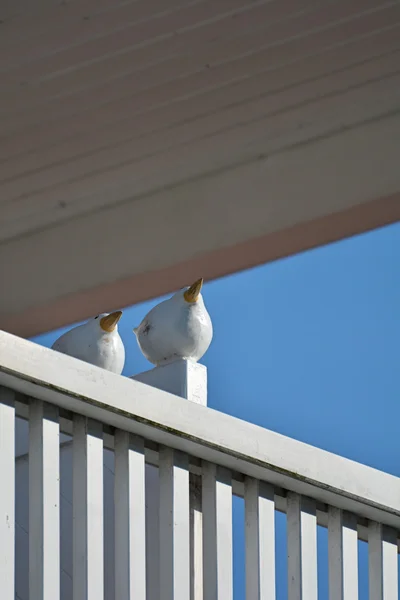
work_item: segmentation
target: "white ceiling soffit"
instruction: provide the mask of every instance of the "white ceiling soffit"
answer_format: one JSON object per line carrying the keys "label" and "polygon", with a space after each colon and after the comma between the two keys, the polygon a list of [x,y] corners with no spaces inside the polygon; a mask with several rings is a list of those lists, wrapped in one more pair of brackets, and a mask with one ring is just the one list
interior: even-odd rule
{"label": "white ceiling soffit", "polygon": [[201,275],[212,278],[395,221],[400,218],[400,2],[371,0],[217,0],[74,0],[59,2],[47,0],[3,0],[0,9],[0,274],[3,284],[0,299],[0,327],[25,337],[84,318],[96,312],[121,307],[174,289]]}

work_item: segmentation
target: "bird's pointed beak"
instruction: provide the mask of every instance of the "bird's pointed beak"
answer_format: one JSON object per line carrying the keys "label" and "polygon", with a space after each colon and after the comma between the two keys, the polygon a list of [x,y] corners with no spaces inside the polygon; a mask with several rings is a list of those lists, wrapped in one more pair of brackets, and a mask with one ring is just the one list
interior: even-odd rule
{"label": "bird's pointed beak", "polygon": [[139,327],[135,327],[133,330],[133,332],[135,335],[136,337],[138,334]]}
{"label": "bird's pointed beak", "polygon": [[122,315],[122,311],[116,311],[106,316],[101,318],[100,322],[100,326],[105,332],[109,333],[113,332]]}
{"label": "bird's pointed beak", "polygon": [[187,289],[184,293],[184,299],[189,303],[193,303],[197,301],[199,297],[202,288],[203,282],[203,278],[200,278]]}

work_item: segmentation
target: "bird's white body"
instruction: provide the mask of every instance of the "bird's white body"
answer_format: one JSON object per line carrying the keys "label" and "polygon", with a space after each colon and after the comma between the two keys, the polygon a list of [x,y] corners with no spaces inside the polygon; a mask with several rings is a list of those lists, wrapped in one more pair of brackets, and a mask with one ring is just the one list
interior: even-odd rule
{"label": "bird's white body", "polygon": [[148,313],[139,326],[134,330],[140,348],[145,357],[156,366],[182,358],[197,362],[206,352],[211,342],[213,334],[212,323],[200,293],[195,302],[187,302],[184,298],[184,290],[180,290],[173,296],[157,305]]}
{"label": "bird's white body", "polygon": [[125,349],[122,341],[119,335],[117,325],[115,325],[113,331],[107,331],[103,330],[100,324],[102,318],[107,316],[105,313],[92,319],[87,322],[72,329],[64,334],[54,342],[52,349],[115,373],[121,374],[125,361]]}

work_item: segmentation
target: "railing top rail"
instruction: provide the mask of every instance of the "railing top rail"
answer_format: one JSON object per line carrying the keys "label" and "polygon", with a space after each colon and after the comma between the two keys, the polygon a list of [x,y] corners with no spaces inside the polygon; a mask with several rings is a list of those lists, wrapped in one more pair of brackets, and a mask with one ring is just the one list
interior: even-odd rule
{"label": "railing top rail", "polygon": [[130,379],[113,374],[6,333],[0,331],[0,384],[28,396],[42,399],[65,409],[142,436],[158,443],[178,449],[200,458],[301,494],[396,528],[400,530],[400,479],[396,477],[216,411]]}

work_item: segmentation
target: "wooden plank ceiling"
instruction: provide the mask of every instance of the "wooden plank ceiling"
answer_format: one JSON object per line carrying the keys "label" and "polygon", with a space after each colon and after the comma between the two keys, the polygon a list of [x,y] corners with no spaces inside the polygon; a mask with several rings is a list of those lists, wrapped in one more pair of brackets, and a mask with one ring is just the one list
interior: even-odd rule
{"label": "wooden plank ceiling", "polygon": [[[211,277],[399,218],[399,171],[389,159],[400,150],[400,1],[374,0],[102,0],[0,0],[0,275],[14,284],[0,298],[0,327],[26,336],[110,308],[171,290],[195,270],[195,262]],[[242,260],[229,253],[215,270],[209,254],[361,206],[368,212],[337,227],[302,241],[292,238]],[[333,196],[326,167],[334,178],[330,156],[337,165],[337,190]],[[366,168],[381,153],[379,172]],[[348,169],[355,152],[369,152]],[[326,161],[313,171],[320,156]]]}

